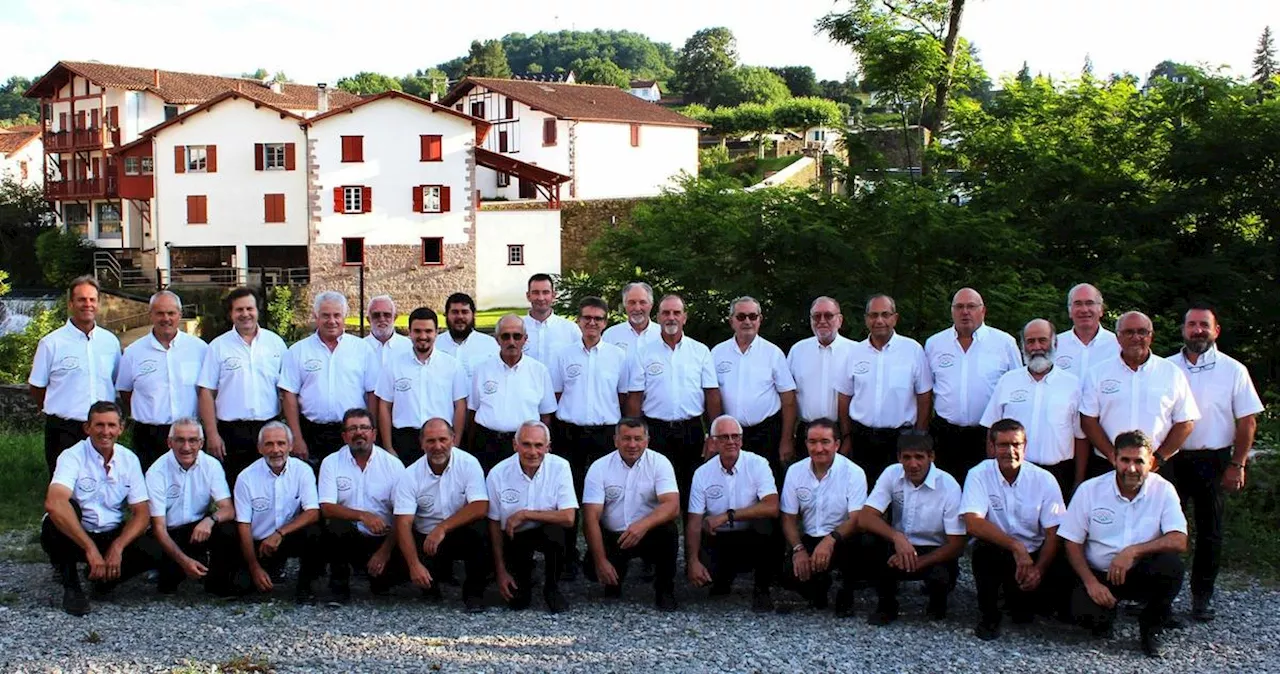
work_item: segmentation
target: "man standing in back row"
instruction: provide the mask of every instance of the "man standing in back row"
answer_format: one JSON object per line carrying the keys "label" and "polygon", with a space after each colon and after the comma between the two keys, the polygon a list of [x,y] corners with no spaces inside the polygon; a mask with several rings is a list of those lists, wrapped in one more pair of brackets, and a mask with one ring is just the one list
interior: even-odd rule
{"label": "man standing in back row", "polygon": [[1059,334],[1055,364],[1059,369],[1075,374],[1083,385],[1087,372],[1094,366],[1119,355],[1120,350],[1116,335],[1101,326],[1101,320],[1105,312],[1103,297],[1097,288],[1087,283],[1081,283],[1070,289],[1067,299],[1067,306],[1073,325],[1072,329]]}
{"label": "man standing in back row", "polygon": [[581,332],[576,324],[553,313],[553,307],[556,297],[553,280],[549,274],[539,273],[531,276],[528,282],[526,297],[530,304],[529,312],[523,319],[526,337],[523,347],[526,354],[547,366],[558,350],[581,339]]}
{"label": "man standing in back row", "polygon": [[467,374],[457,360],[447,354],[438,352],[437,316],[430,308],[420,307],[412,310],[408,321],[412,344],[410,349],[393,354],[385,363],[375,392],[380,401],[377,424],[384,448],[399,458],[406,467],[421,458],[420,432],[423,424],[433,418],[447,419],[458,432],[457,443],[462,437],[466,420],[466,399],[469,391]]}
{"label": "man standing in back row", "polygon": [[390,356],[394,352],[408,350],[411,346],[410,340],[396,331],[395,324],[398,314],[394,301],[389,295],[380,295],[369,300],[366,312],[370,327],[370,332],[364,339],[374,350],[380,365],[385,368]]}
{"label": "man standing in back row", "polygon": [[650,315],[653,308],[653,290],[649,284],[642,282],[633,282],[626,285],[622,292],[623,309],[627,317],[627,321],[610,327],[604,331],[602,339],[607,343],[619,346],[629,357],[639,349],[660,338],[661,329],[657,323],[650,320]]}
{"label": "man standing in back row", "polygon": [[832,297],[820,296],[812,302],[809,312],[810,325],[813,335],[794,344],[787,355],[787,363],[796,386],[797,416],[795,437],[800,446],[805,443],[807,424],[818,419],[839,419],[837,383],[845,368],[845,360],[855,342],[839,334],[843,319],[839,304]]}
{"label": "man standing in back row", "polygon": [[531,357],[527,357],[523,348],[526,337],[524,324],[518,316],[509,313],[498,321],[497,332],[501,349],[499,357],[481,362],[475,370],[469,395],[467,431],[471,436],[472,453],[487,473],[498,463],[510,455],[512,444],[522,423],[532,420],[548,423],[557,407],[551,378],[546,365]]}
{"label": "man standing in back row", "polygon": [[[500,348],[494,337],[476,330],[474,300],[466,293],[454,293],[445,301],[445,319],[448,332],[436,341],[435,348],[441,352],[454,357],[462,366],[466,373],[467,387],[470,391],[472,377],[478,364],[484,360],[497,357]],[[455,428],[455,432],[462,436],[463,429]]]}

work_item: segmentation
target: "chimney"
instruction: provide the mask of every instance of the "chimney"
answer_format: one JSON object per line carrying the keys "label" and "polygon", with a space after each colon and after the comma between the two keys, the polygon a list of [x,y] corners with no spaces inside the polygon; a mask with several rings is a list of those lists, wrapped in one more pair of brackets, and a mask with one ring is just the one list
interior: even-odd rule
{"label": "chimney", "polygon": [[160,84],[160,73],[159,69],[153,69],[153,85],[159,88]]}
{"label": "chimney", "polygon": [[434,103],[438,103],[440,98],[437,92],[433,88],[433,90],[429,92],[428,101]]}
{"label": "chimney", "polygon": [[276,94],[283,94],[283,83],[273,80],[269,86],[271,91]]}
{"label": "chimney", "polygon": [[327,83],[321,83],[317,84],[317,112],[322,113],[327,112],[329,108],[329,99],[327,87]]}

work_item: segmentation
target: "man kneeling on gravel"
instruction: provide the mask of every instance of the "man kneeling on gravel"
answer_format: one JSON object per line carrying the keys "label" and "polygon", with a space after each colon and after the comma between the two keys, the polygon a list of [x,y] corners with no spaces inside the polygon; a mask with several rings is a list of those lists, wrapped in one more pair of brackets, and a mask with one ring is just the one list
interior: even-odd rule
{"label": "man kneeling on gravel", "polygon": [[170,425],[166,442],[170,451],[160,456],[146,472],[146,481],[150,502],[152,535],[164,553],[159,563],[158,591],[163,594],[174,593],[184,578],[203,579],[208,592],[223,596],[231,593],[231,573],[236,567],[237,537],[232,500],[222,464],[202,450],[204,443],[203,427],[195,417],[179,418]]}
{"label": "man kneeling on gravel", "polygon": [[238,525],[241,554],[253,585],[259,592],[268,593],[275,587],[271,576],[280,572],[289,558],[300,559],[300,570],[295,592],[295,600],[301,604],[315,603],[313,584],[322,567],[321,536],[317,487],[315,474],[307,463],[289,455],[294,441],[291,429],[283,422],[273,421],[263,426],[258,435],[259,459],[239,474],[234,491],[235,514]]}
{"label": "man kneeling on gravel", "polygon": [[90,406],[84,428],[88,438],[62,451],[58,457],[45,502],[46,515],[41,525],[41,543],[58,573],[64,587],[63,608],[69,614],[79,616],[89,614],[90,606],[79,582],[78,563],[87,561],[95,595],[105,595],[121,581],[154,567],[158,554],[153,541],[145,535],[149,521],[148,495],[139,460],[131,450],[115,443],[122,430],[122,412],[114,402],[100,401]]}
{"label": "man kneeling on gravel", "polygon": [[1115,470],[1080,484],[1058,532],[1065,542],[1068,561],[1080,580],[1071,601],[1076,618],[1098,637],[1111,638],[1118,598],[1133,599],[1145,605],[1139,618],[1141,647],[1147,656],[1162,657],[1161,631],[1170,614],[1171,606],[1182,585],[1184,569],[1181,557],[1188,545],[1187,524],[1176,490],[1167,480],[1150,472],[1155,460],[1152,440],[1140,430],[1120,433],[1115,440]]}

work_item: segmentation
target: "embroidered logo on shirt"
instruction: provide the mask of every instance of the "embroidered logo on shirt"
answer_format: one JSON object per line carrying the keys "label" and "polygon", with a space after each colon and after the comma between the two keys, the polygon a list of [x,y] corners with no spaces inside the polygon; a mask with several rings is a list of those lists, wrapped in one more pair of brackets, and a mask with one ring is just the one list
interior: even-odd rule
{"label": "embroidered logo on shirt", "polygon": [[955,362],[955,356],[945,352],[938,357],[938,366],[944,368],[948,368],[953,366]]}
{"label": "embroidered logo on shirt", "polygon": [[166,491],[166,498],[171,501],[179,497],[181,493],[181,489],[180,484],[170,484]]}
{"label": "embroidered logo on shirt", "polygon": [[1103,525],[1107,525],[1113,523],[1115,520],[1115,513],[1111,509],[1103,507],[1099,507],[1092,510],[1091,515],[1092,521]]}
{"label": "embroidered logo on shirt", "polygon": [[570,364],[565,371],[565,376],[570,379],[574,379],[580,376],[582,373],[583,367],[579,364]]}
{"label": "embroidered logo on shirt", "polygon": [[859,375],[866,374],[871,370],[871,365],[869,361],[860,361],[854,364],[853,370],[854,374]]}
{"label": "embroidered logo on shirt", "polygon": [[408,378],[397,378],[394,383],[394,387],[397,392],[403,392],[411,390],[411,380]]}
{"label": "embroidered logo on shirt", "polygon": [[801,487],[796,490],[797,499],[802,503],[809,503],[813,498],[812,490],[806,487]]}
{"label": "embroidered logo on shirt", "polygon": [[419,497],[418,502],[420,507],[424,509],[432,509],[435,503],[435,496],[431,494],[426,494]]}
{"label": "embroidered logo on shirt", "polygon": [[337,491],[348,491],[352,489],[353,483],[349,477],[342,476],[336,479]]}
{"label": "embroidered logo on shirt", "polygon": [[324,364],[318,359],[308,359],[303,366],[307,372],[317,372],[321,370]]}
{"label": "embroidered logo on shirt", "polygon": [[78,358],[74,356],[64,356],[61,360],[57,369],[70,370],[76,370],[79,366]]}
{"label": "embroidered logo on shirt", "polygon": [[664,365],[660,362],[653,362],[646,366],[646,371],[649,375],[656,376],[662,375],[664,373],[665,369]]}
{"label": "embroidered logo on shirt", "polygon": [[1066,355],[1062,355],[1057,358],[1055,362],[1057,366],[1066,369],[1071,369],[1073,362],[1073,357]]}
{"label": "embroidered logo on shirt", "polygon": [[90,493],[96,491],[98,484],[97,479],[90,477],[83,477],[76,481],[76,488],[83,492]]}
{"label": "embroidered logo on shirt", "polygon": [[612,502],[621,498],[623,494],[623,487],[618,485],[608,485],[604,491],[604,495],[607,502]]}
{"label": "embroidered logo on shirt", "polygon": [[722,486],[718,485],[714,485],[706,488],[706,496],[710,499],[718,499],[724,496],[724,490]]}
{"label": "embroidered logo on shirt", "polygon": [[992,494],[989,498],[989,506],[991,510],[998,511],[1004,511],[1004,506],[1003,501],[1000,497]]}
{"label": "embroidered logo on shirt", "polygon": [[486,394],[491,394],[495,393],[498,389],[498,385],[496,381],[492,380],[488,380],[483,383],[482,391]]}
{"label": "embroidered logo on shirt", "polygon": [[265,497],[252,498],[251,504],[253,512],[266,512],[270,507],[270,500]]}
{"label": "embroidered logo on shirt", "polygon": [[1121,384],[1118,380],[1108,379],[1101,382],[1101,392],[1105,394],[1113,394],[1118,392],[1121,388]]}
{"label": "embroidered logo on shirt", "polygon": [[158,368],[157,361],[153,359],[148,359],[140,362],[138,366],[138,376],[142,376],[154,373]]}
{"label": "embroidered logo on shirt", "polygon": [[733,370],[733,363],[730,361],[721,361],[716,364],[716,369],[718,373],[727,373]]}
{"label": "embroidered logo on shirt", "polygon": [[1011,392],[1010,395],[1010,402],[1025,402],[1029,397],[1029,392],[1024,389],[1019,389]]}
{"label": "embroidered logo on shirt", "polygon": [[240,369],[244,366],[242,360],[238,357],[233,356],[226,358],[223,362],[223,369],[229,371],[235,371]]}
{"label": "embroidered logo on shirt", "polygon": [[513,504],[519,501],[520,493],[514,489],[505,489],[500,493],[500,498],[503,503]]}

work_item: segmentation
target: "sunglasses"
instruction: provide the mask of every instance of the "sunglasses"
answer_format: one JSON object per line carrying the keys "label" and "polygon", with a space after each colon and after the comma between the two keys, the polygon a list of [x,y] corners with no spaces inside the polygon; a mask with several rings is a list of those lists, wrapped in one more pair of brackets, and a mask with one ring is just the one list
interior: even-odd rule
{"label": "sunglasses", "polygon": [[585,315],[581,315],[578,319],[584,322],[603,322],[607,319],[605,316]]}
{"label": "sunglasses", "polygon": [[811,319],[816,320],[825,321],[829,321],[834,319],[837,314],[830,312],[816,312],[811,314]]}
{"label": "sunglasses", "polygon": [[504,341],[519,341],[525,339],[525,334],[521,333],[500,333],[498,339]]}
{"label": "sunglasses", "polygon": [[734,317],[736,320],[741,322],[748,321],[757,321],[760,317],[760,313],[737,313]]}
{"label": "sunglasses", "polygon": [[393,318],[393,314],[390,312],[371,312],[370,315],[371,318],[376,319]]}

